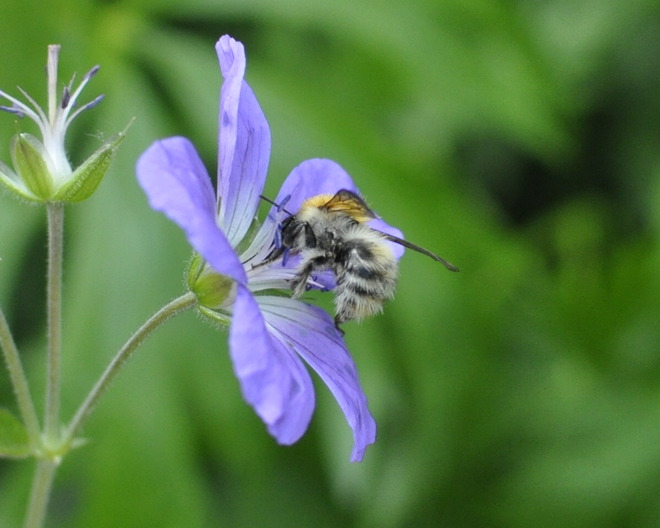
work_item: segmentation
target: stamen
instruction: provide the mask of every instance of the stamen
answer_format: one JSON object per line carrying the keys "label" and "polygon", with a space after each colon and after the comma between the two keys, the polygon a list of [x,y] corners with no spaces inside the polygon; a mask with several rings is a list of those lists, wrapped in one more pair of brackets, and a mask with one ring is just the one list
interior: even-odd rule
{"label": "stamen", "polygon": [[[100,67],[97,65],[88,72],[84,77],[81,82],[72,94],[71,94],[69,103],[72,107],[77,99],[77,98],[92,76],[96,74]],[[75,78],[75,74],[69,86],[70,89]],[[67,119],[67,123],[71,122],[72,118]],[[99,102],[95,99],[94,105]],[[80,112],[76,112],[76,116],[77,114]]]}
{"label": "stamen", "polygon": [[41,108],[38,104],[25,90],[18,86],[18,89],[22,94],[32,105],[36,113],[34,112],[25,105],[21,104],[24,108],[27,114],[39,124],[39,120],[46,124],[48,122],[45,114]]}
{"label": "stamen", "polygon": [[91,101],[87,103],[75,111],[66,121],[66,127],[82,112],[89,109],[94,107],[104,99],[104,94],[101,94]]}
{"label": "stamen", "polygon": [[[0,96],[12,102],[12,106],[2,106],[2,110],[21,116],[28,116],[41,126],[41,117],[45,117],[42,111],[37,107],[38,114],[29,107],[20,101],[1,90],[0,91]],[[18,88],[21,92],[25,93],[19,86]],[[32,101],[33,105],[34,101]]]}
{"label": "stamen", "polygon": [[282,201],[280,204],[279,204],[267,197],[263,195],[258,195],[260,196],[260,198],[276,207],[276,211],[279,212],[283,211],[287,214],[291,216],[294,215],[287,210],[283,208],[289,201],[291,199],[291,195],[287,195]]}
{"label": "stamen", "polygon": [[103,100],[105,96],[104,94],[99,94],[96,98],[82,106],[79,110],[80,111],[86,110],[92,108],[98,104]]}
{"label": "stamen", "polygon": [[284,210],[286,213],[286,211],[284,208],[284,207],[290,200],[292,196],[291,197],[291,194],[285,196],[278,207],[278,211]]}
{"label": "stamen", "polygon": [[71,78],[68,84],[63,87],[62,93],[62,97],[60,105],[61,109],[64,110],[72,103],[72,88],[76,78],[76,74],[74,73]]}
{"label": "stamen", "polygon": [[96,65],[85,75],[81,84],[83,84],[90,80],[99,70],[100,69],[100,65]]}
{"label": "stamen", "polygon": [[282,266],[285,267],[289,257],[290,252],[289,248],[285,248],[285,249],[282,256]]}
{"label": "stamen", "polygon": [[24,112],[21,108],[14,106],[11,107],[0,105],[0,110],[17,115],[22,118],[26,115]]}
{"label": "stamen", "polygon": [[282,246],[282,228],[281,223],[278,223],[275,231],[274,238],[274,247],[279,250]]}
{"label": "stamen", "polygon": [[69,104],[71,95],[69,86],[65,86],[63,90],[61,105],[60,105],[62,109],[65,109],[68,105]]}

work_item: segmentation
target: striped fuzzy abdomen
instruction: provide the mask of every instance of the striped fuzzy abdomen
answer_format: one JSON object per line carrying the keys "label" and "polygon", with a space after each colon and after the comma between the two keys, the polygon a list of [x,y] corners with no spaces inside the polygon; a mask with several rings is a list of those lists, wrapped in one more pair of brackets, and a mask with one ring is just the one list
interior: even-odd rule
{"label": "striped fuzzy abdomen", "polygon": [[335,289],[336,323],[340,324],[349,320],[365,318],[381,311],[384,302],[394,296],[398,272],[396,259],[382,236],[361,223],[344,236],[336,260],[336,275],[337,285]]}

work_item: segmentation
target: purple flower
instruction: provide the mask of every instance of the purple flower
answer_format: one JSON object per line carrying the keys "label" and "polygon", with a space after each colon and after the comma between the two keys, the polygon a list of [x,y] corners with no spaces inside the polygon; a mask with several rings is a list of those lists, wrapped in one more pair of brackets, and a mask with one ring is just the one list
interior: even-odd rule
{"label": "purple flower", "polygon": [[[306,432],[314,408],[315,398],[311,378],[301,358],[319,375],[333,393],[353,430],[354,442],[351,461],[361,461],[367,446],[375,441],[376,426],[359,382],[356,368],[330,315],[319,308],[281,295],[272,295],[273,290],[290,290],[288,282],[296,273],[296,258],[260,266],[272,250],[275,236],[277,211],[273,208],[263,225],[255,229],[256,215],[266,176],[271,144],[269,126],[251,89],[243,79],[246,61],[242,44],[225,35],[215,44],[224,80],[221,90],[219,124],[218,194],[216,198],[208,175],[193,145],[186,138],[174,137],[154,142],[137,162],[138,180],[148,196],[151,207],[164,213],[184,230],[191,245],[201,257],[193,261],[190,284],[198,297],[200,310],[207,315],[230,324],[229,337],[230,353],[244,398],[255,410],[279,443],[292,444]],[[312,159],[302,163],[292,171],[284,183],[277,200],[288,197],[287,210],[296,210],[305,198],[321,193],[333,193],[342,188],[356,190],[351,178],[340,166],[330,160]],[[385,224],[377,226],[396,232]]]}

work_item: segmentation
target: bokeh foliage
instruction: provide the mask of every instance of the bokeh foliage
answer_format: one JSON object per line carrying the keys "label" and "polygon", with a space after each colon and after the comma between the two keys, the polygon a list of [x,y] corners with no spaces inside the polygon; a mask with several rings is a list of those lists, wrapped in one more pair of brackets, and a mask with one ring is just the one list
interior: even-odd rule
{"label": "bokeh foliage", "polygon": [[[273,128],[273,147],[267,192],[273,197],[289,169],[310,156],[334,158],[350,172],[374,208],[412,240],[441,254],[462,268],[458,276],[412,252],[402,260],[399,292],[382,317],[345,327],[380,433],[362,464],[350,465],[350,431],[322,383],[310,432],[295,447],[277,447],[241,397],[227,356],[226,335],[186,313],[150,338],[115,384],[84,431],[90,442],[65,460],[57,479],[47,527],[82,527],[351,526],[652,527],[660,515],[660,11],[657,0],[458,1],[292,0],[136,0],[132,1],[10,0],[0,15],[0,87],[13,93],[16,84],[44,101],[46,44],[62,43],[60,79],[103,65],[85,94],[106,93],[106,99],[74,125],[68,147],[77,161],[136,117],[109,174],[92,200],[66,209],[64,416],[70,416],[114,351],[147,316],[181,291],[188,248],[179,229],[149,209],[135,179],[134,160],[154,139],[180,133],[193,139],[214,173],[219,75],[213,44],[225,32],[244,42],[248,57],[248,78]],[[14,326],[35,393],[41,391],[44,335],[44,212],[4,195],[0,199],[0,300]],[[0,460],[0,526],[17,527],[23,511],[33,463]],[[0,145],[6,145],[16,129],[12,116],[0,114]],[[15,410],[6,372],[0,372],[0,406]]]}

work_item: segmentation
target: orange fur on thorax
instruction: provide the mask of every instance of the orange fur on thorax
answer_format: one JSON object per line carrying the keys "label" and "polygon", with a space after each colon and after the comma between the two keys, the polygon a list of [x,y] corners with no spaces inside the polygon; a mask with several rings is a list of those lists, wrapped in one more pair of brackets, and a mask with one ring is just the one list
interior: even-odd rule
{"label": "orange fur on thorax", "polygon": [[301,212],[309,208],[316,208],[332,212],[340,212],[349,216],[359,223],[367,222],[373,218],[373,213],[365,209],[362,203],[352,200],[333,201],[335,195],[329,194],[321,194],[312,197],[304,201],[300,209]]}

